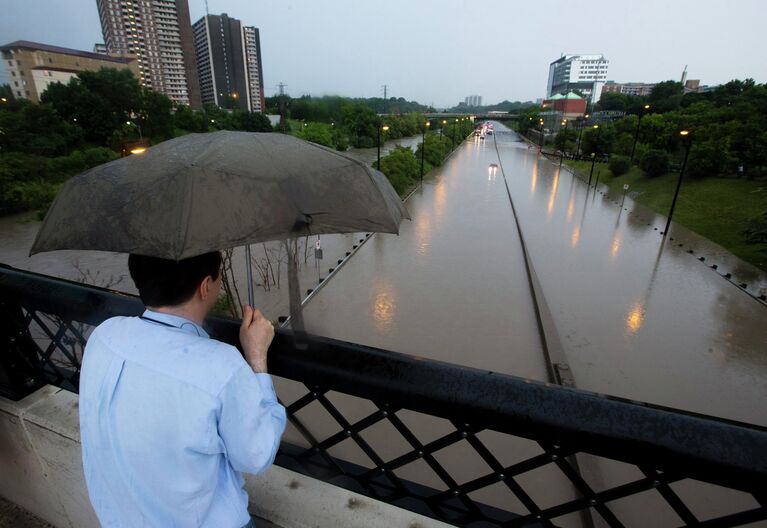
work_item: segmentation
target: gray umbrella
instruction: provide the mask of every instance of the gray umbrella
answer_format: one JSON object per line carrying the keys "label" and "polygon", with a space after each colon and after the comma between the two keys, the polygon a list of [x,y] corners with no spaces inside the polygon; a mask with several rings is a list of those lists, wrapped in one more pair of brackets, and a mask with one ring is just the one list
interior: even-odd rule
{"label": "gray umbrella", "polygon": [[[189,134],[151,147],[145,153],[124,158],[93,168],[69,180],[57,194],[29,254],[62,249],[99,250],[131,253],[177,260],[216,250],[272,240],[329,233],[372,232],[398,233],[400,220],[409,217],[402,201],[383,174],[342,153],[283,134],[222,131],[208,134]],[[296,311],[294,293],[298,294],[296,267],[289,272],[291,295],[291,316]]]}

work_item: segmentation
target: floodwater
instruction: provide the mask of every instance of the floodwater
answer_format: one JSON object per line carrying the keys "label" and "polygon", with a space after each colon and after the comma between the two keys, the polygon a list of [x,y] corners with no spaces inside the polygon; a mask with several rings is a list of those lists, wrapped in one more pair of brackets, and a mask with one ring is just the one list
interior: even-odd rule
{"label": "floodwater", "polygon": [[[540,156],[499,123],[494,140],[467,140],[407,203],[413,221],[403,223],[400,236],[374,235],[337,276],[306,304],[306,325],[313,333],[548,382],[517,232],[501,170],[490,170],[490,163],[500,163],[508,182],[531,259],[577,387],[593,391],[761,425],[767,425],[767,306],[708,266],[722,249],[673,223],[667,243],[659,233],[665,219],[627,198],[621,208],[602,186],[596,192],[557,163]],[[765,275],[739,263],[750,275],[751,289],[767,286]],[[706,264],[696,257],[709,254]]]}
{"label": "floodwater", "polygon": [[[38,254],[30,258],[28,254],[41,223],[33,212],[0,218],[0,263],[27,270],[135,294],[136,290],[127,270],[127,255],[108,252],[86,251],[60,251]],[[284,247],[280,242],[252,245],[252,254],[255,286],[254,293],[254,303],[270,319],[276,321],[278,316],[288,316],[287,259]],[[364,234],[353,233],[337,235],[322,235],[320,239],[323,256],[322,260],[314,260],[314,248],[318,237],[314,236],[299,240],[299,279],[304,295],[310,289],[316,288],[320,280],[327,277],[331,268],[337,268],[340,260],[345,263],[348,253],[353,253],[354,247],[364,240]],[[247,301],[245,253],[243,248],[235,248],[232,263],[233,274],[242,303]],[[381,148],[381,156],[385,155],[399,145],[414,149],[420,141],[420,135],[385,142]],[[350,149],[347,154],[369,164],[376,160],[376,148]],[[258,270],[268,270],[268,278],[261,274]]]}

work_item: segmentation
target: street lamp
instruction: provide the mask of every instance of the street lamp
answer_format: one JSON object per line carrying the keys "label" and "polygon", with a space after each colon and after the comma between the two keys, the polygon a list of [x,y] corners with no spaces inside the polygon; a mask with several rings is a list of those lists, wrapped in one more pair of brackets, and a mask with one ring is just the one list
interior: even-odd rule
{"label": "street lamp", "polygon": [[7,101],[9,100],[5,97],[1,97],[0,100],[0,102],[5,103],[9,102]]}
{"label": "street lamp", "polygon": [[580,156],[580,154],[581,140],[584,126],[589,117],[589,114],[585,114],[580,120],[580,123],[578,139],[576,151],[576,154]]}
{"label": "street lamp", "polygon": [[540,148],[540,149],[541,154],[543,149],[544,143],[544,137],[545,139],[544,132],[544,119],[540,117],[539,121],[541,137]]}
{"label": "street lamp", "polygon": [[140,138],[140,140],[143,140],[142,131],[140,125],[131,121],[126,121],[126,124],[130,126],[136,126],[138,130]]}
{"label": "street lamp", "polygon": [[424,170],[425,148],[426,148],[425,139],[425,134],[427,129],[430,125],[430,121],[426,121],[422,129],[421,160],[420,173],[420,177],[421,183],[423,182]]}
{"label": "street lamp", "polygon": [[644,104],[644,111],[639,114],[638,119],[638,123],[636,129],[635,136],[633,144],[630,158],[630,162],[633,163],[634,156],[635,154],[635,150],[638,139],[641,123],[641,119],[646,111],[650,108],[650,104]]}
{"label": "street lamp", "polygon": [[592,177],[594,169],[596,158],[596,151],[598,151],[599,145],[599,140],[601,132],[601,128],[597,123],[592,127],[597,130],[597,137],[595,147],[595,152],[592,152],[592,163],[588,183],[589,187],[591,185]]}
{"label": "street lamp", "polygon": [[664,237],[667,236],[677,200],[687,163],[692,142],[692,138],[689,130],[683,130],[679,132],[682,137],[685,145],[685,154],[674,195],[663,234]]}
{"label": "street lamp", "polygon": [[380,171],[380,158],[381,138],[381,133],[382,129],[385,132],[389,130],[389,126],[388,125],[378,126],[377,143],[377,167]]}
{"label": "street lamp", "polygon": [[[440,140],[442,139],[443,133],[443,126],[447,124],[447,120],[442,119],[444,120],[441,121],[440,134]],[[441,144],[441,141],[440,142]]]}
{"label": "street lamp", "polygon": [[562,165],[563,161],[564,154],[564,150],[566,146],[567,136],[567,132],[568,120],[564,118],[561,122],[561,125],[564,125],[564,138],[562,148],[560,151],[560,166]]}
{"label": "street lamp", "polygon": [[452,139],[453,149],[455,149],[456,141],[456,132],[458,120],[458,118],[455,118],[455,123],[452,132]]}

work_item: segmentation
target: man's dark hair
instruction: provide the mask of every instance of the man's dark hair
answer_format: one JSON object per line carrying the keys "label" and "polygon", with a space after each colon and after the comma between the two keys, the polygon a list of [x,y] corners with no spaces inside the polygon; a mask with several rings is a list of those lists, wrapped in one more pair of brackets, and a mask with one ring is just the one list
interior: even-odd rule
{"label": "man's dark hair", "polygon": [[192,298],[196,289],[206,276],[211,276],[215,281],[219,276],[222,260],[220,252],[216,251],[177,261],[133,254],[129,254],[128,265],[130,274],[138,290],[143,303],[147,306],[172,306],[181,304]]}

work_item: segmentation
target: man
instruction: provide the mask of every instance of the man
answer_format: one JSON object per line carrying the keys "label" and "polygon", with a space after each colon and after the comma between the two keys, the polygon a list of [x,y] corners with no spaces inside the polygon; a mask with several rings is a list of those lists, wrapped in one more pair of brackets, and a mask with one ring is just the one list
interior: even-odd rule
{"label": "man", "polygon": [[246,305],[239,335],[245,359],[235,347],[210,339],[201,324],[218,299],[221,286],[221,254],[216,252],[177,261],[130,255],[128,268],[147,310],[139,317],[114,317],[96,327],[85,348],[80,381],[80,423],[84,471],[90,499],[101,524],[106,528],[173,527],[239,528],[254,525],[247,509],[248,501],[241,472],[260,473],[272,464],[286,423],[285,409],[277,402],[265,358],[275,330],[259,311]]}

